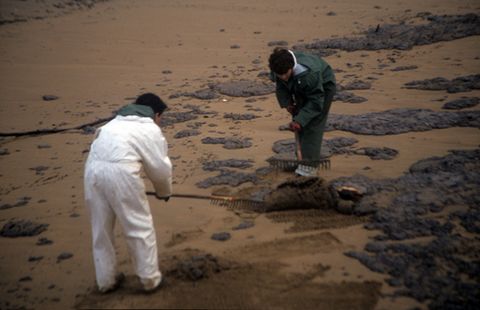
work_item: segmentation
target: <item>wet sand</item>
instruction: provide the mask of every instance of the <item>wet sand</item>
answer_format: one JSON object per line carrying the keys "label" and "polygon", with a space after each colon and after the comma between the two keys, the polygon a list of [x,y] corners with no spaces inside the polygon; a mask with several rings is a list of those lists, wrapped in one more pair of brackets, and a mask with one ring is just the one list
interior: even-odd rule
{"label": "wet sand", "polygon": [[[362,40],[366,31],[380,33],[392,25],[399,35],[415,26],[430,25],[435,16],[479,14],[480,7],[476,1],[329,1],[149,1],[49,1],[1,1],[0,28],[0,117],[0,248],[0,308],[229,308],[384,309],[433,308],[449,302],[467,307],[478,300],[478,274],[474,263],[478,258],[478,150],[480,143],[478,118],[480,93],[477,76],[480,72],[478,24],[464,36],[445,41],[407,44],[391,49],[386,45],[375,49],[327,48],[318,41],[335,40],[351,44],[352,37]],[[89,217],[83,202],[83,168],[95,127],[81,125],[112,116],[113,112],[143,92],[155,92],[171,107],[164,119],[164,129],[174,167],[174,189],[175,193],[255,195],[274,190],[291,177],[293,173],[269,170],[267,159],[277,154],[274,142],[284,141],[282,151],[291,152],[293,134],[280,128],[289,122],[289,115],[277,105],[272,85],[266,77],[268,55],[277,44],[322,53],[336,71],[337,82],[343,86],[332,106],[326,141],[332,169],[318,171],[327,185],[354,185],[364,193],[360,200],[342,200],[342,208],[328,207],[260,213],[240,208],[230,209],[201,200],[173,198],[167,203],[149,197],[157,235],[161,269],[168,281],[165,288],[149,296],[140,293],[120,230],[116,228],[119,269],[127,275],[124,286],[112,294],[100,295],[95,288]],[[440,254],[434,269],[450,272],[449,282],[442,282],[442,275],[424,270],[428,252]],[[57,133],[12,137],[8,133],[55,129]],[[417,290],[419,285],[440,291],[436,297],[427,290]],[[404,257],[404,266],[390,258]],[[418,256],[405,258],[414,248]],[[402,265],[411,277],[400,274]],[[27,236],[8,236],[23,231]],[[417,223],[413,228],[404,222]]]}

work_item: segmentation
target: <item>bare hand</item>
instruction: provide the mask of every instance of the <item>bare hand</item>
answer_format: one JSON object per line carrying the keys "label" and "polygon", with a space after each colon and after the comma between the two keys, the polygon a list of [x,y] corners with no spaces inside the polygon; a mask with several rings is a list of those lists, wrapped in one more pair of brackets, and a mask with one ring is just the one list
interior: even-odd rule
{"label": "bare hand", "polygon": [[296,121],[292,121],[289,125],[290,130],[296,132],[298,132],[302,130],[302,126],[297,122]]}

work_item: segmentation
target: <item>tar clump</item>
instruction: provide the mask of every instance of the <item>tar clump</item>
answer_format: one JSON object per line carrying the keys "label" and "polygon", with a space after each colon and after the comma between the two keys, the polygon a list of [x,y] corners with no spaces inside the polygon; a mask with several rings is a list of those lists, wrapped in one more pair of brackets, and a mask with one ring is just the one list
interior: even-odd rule
{"label": "tar clump", "polygon": [[273,211],[308,209],[332,209],[336,207],[338,199],[334,191],[323,178],[316,177],[294,177],[281,184],[266,197],[267,204],[266,208],[266,212]]}

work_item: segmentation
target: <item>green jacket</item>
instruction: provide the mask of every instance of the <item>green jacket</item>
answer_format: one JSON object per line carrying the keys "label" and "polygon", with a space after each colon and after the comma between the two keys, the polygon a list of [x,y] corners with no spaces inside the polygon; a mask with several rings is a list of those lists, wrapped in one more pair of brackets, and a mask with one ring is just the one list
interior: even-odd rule
{"label": "green jacket", "polygon": [[320,115],[324,112],[324,101],[326,89],[325,88],[326,84],[330,84],[335,85],[335,76],[329,64],[322,59],[315,56],[299,52],[294,52],[297,62],[308,68],[308,70],[301,73],[299,75],[293,76],[286,82],[280,79],[273,74],[273,76],[276,81],[276,93],[277,99],[281,107],[286,108],[293,101],[298,108],[298,114],[294,117],[294,121],[298,122],[303,127],[307,126],[310,121]]}
{"label": "green jacket", "polygon": [[128,116],[133,115],[143,117],[149,117],[153,119],[155,114],[152,108],[148,106],[131,103],[124,106],[117,111],[117,115],[124,116]]}

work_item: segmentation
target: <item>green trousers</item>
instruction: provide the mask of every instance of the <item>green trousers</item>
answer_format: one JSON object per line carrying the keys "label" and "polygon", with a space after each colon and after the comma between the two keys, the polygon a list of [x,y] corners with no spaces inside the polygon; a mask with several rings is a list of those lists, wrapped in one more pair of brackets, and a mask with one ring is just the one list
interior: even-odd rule
{"label": "green trousers", "polygon": [[334,83],[329,83],[324,86],[325,92],[325,96],[323,110],[321,114],[315,118],[310,121],[300,132],[299,136],[302,155],[302,160],[310,160],[315,161],[321,159],[321,149],[325,127],[326,125],[328,115],[333,98],[336,92],[336,87]]}

